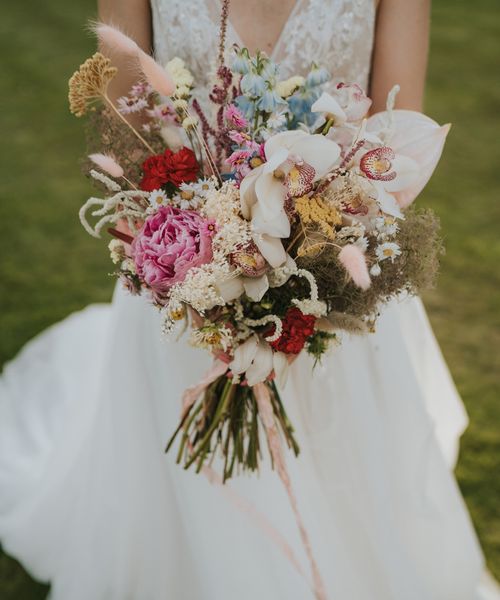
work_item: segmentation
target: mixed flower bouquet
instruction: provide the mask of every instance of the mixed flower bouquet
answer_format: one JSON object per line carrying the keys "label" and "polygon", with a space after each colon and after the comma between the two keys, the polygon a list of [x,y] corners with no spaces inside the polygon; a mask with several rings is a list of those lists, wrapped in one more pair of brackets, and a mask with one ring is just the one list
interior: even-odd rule
{"label": "mixed flower bouquet", "polygon": [[[386,112],[369,116],[371,101],[356,83],[341,83],[323,91],[330,78],[326,70],[313,64],[308,75],[280,80],[279,68],[263,52],[251,57],[245,48],[236,48],[230,68],[221,60],[209,99],[213,110],[208,111],[195,89],[193,76],[179,57],[162,66],[141,51],[129,38],[107,25],[96,26],[101,41],[137,61],[144,78],[115,105],[108,96],[108,82],[117,74],[109,59],[98,53],[86,61],[70,80],[70,107],[75,116],[90,113],[90,146],[90,174],[104,192],[104,198],[89,198],[79,213],[84,228],[97,238],[106,227],[113,237],[109,245],[116,272],[131,293],[147,295],[161,312],[165,333],[185,326],[191,344],[214,355],[214,366],[203,381],[186,391],[179,425],[168,446],[178,439],[177,461],[200,470],[215,453],[222,454],[224,481],[240,469],[258,469],[264,432],[274,465],[281,469],[280,437],[296,455],[300,449],[277,388],[283,387],[290,364],[300,353],[309,353],[318,362],[332,344],[340,343],[340,332],[363,334],[372,331],[381,305],[402,292],[417,293],[432,283],[441,249],[437,218],[430,212],[409,207],[430,176],[440,156],[448,129],[417,112],[394,110],[396,88],[389,94]],[[133,127],[129,115],[142,125]]]}

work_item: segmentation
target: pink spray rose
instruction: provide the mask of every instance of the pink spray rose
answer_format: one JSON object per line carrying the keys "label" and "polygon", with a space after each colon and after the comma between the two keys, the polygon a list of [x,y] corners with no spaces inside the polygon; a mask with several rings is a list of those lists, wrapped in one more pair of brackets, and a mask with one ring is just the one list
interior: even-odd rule
{"label": "pink spray rose", "polygon": [[199,266],[208,262],[212,259],[211,237],[208,233],[205,220],[196,211],[183,210],[170,206],[164,206],[146,220],[141,230],[132,243],[132,254],[136,267],[138,276],[156,293],[166,293],[174,285],[184,280],[189,269]]}

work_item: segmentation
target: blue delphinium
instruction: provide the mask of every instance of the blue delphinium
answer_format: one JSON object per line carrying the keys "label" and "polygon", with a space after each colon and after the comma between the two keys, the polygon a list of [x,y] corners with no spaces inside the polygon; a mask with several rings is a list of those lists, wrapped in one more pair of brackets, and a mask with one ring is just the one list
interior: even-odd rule
{"label": "blue delphinium", "polygon": [[289,127],[294,129],[301,123],[311,127],[316,120],[317,116],[311,112],[311,108],[314,102],[321,96],[323,84],[329,80],[330,76],[326,69],[319,67],[313,63],[310,71],[305,80],[304,85],[295,92],[288,100],[289,109],[292,116],[290,120]]}
{"label": "blue delphinium", "polygon": [[268,113],[272,113],[276,111],[280,106],[286,106],[287,102],[281,98],[277,92],[273,89],[267,89],[257,102],[256,105],[258,109],[264,112]]}

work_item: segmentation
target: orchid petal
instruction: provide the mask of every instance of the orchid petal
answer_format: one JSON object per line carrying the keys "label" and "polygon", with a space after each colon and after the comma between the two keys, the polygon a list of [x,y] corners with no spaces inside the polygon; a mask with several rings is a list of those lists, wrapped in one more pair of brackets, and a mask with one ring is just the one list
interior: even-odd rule
{"label": "orchid petal", "polygon": [[273,353],[272,349],[268,343],[261,340],[259,340],[257,351],[250,366],[246,369],[246,377],[248,385],[252,386],[258,383],[265,381],[270,374],[273,368]]}
{"label": "orchid petal", "polygon": [[311,112],[323,112],[333,116],[335,120],[335,125],[342,125],[346,120],[346,114],[335,98],[326,92],[323,92],[319,98],[315,101],[311,107]]}
{"label": "orchid petal", "polygon": [[242,215],[246,219],[251,219],[251,208],[257,201],[257,197],[255,191],[255,184],[259,176],[262,172],[262,165],[253,170],[241,181],[240,188],[240,203]]}
{"label": "orchid petal", "polygon": [[266,218],[264,213],[260,205],[256,205],[253,209],[252,214],[252,230],[258,234],[265,234],[279,238],[286,238],[290,236],[290,222],[288,217],[283,208],[277,213]]}
{"label": "orchid petal", "polygon": [[[418,112],[403,110],[393,110],[392,135],[390,141],[390,145],[397,154],[402,154],[415,160],[419,167],[418,179],[406,189],[397,192],[396,197],[400,205],[404,208],[409,206],[426,185],[436,166],[441,156],[445,140],[451,125],[439,126],[435,121]],[[372,116],[367,120],[367,130],[379,132],[387,125],[388,114],[384,112]]]}
{"label": "orchid petal", "polygon": [[269,161],[271,157],[283,147],[289,150],[294,143],[300,139],[308,135],[305,131],[298,130],[292,131],[285,131],[272,136],[267,140],[264,147],[266,159]]}
{"label": "orchid petal", "polygon": [[391,169],[397,173],[395,179],[384,182],[384,186],[387,191],[399,191],[407,189],[409,186],[413,185],[418,177],[419,171],[419,167],[416,161],[409,157],[397,154],[391,162]]}
{"label": "orchid petal", "polygon": [[284,264],[287,258],[287,256],[280,238],[270,236],[265,234],[260,234],[254,233],[253,240],[263,256],[270,265],[275,268]]}
{"label": "orchid petal", "polygon": [[258,337],[254,335],[241,344],[234,350],[234,356],[233,361],[229,363],[229,367],[234,374],[239,374],[244,373],[251,364],[257,352],[259,344]]}
{"label": "orchid petal", "polygon": [[263,173],[269,174],[273,172],[281,165],[287,160],[289,152],[287,148],[281,147],[276,150],[269,159],[263,166]]}
{"label": "orchid petal", "polygon": [[261,209],[263,218],[267,219],[271,218],[282,211],[286,195],[286,189],[282,181],[278,179],[271,173],[263,174],[256,180],[255,188],[255,192],[258,202],[257,206]]}
{"label": "orchid petal", "polygon": [[296,154],[304,160],[308,164],[312,166],[316,171],[315,180],[322,178],[334,165],[337,161],[340,155],[340,148],[337,143],[322,136],[324,135],[316,134],[314,135],[309,135],[297,141],[291,148],[291,153]]}
{"label": "orchid petal", "polygon": [[268,279],[265,274],[260,277],[255,278],[247,277],[242,278],[242,282],[246,295],[252,300],[256,302],[260,301],[269,288]]}
{"label": "orchid petal", "polygon": [[402,213],[399,205],[395,197],[391,194],[387,192],[384,188],[383,184],[374,182],[377,192],[377,202],[383,212],[387,214],[398,218],[402,218]]}
{"label": "orchid petal", "polygon": [[222,281],[218,281],[216,284],[217,291],[222,298],[225,302],[229,302],[239,297],[243,294],[244,290],[243,282],[241,277],[231,277],[227,279]]}

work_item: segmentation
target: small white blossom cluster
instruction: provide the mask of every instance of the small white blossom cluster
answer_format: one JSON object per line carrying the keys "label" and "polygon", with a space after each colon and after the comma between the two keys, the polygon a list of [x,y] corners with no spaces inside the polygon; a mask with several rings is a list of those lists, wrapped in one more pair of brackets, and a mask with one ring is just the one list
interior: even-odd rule
{"label": "small white blossom cluster", "polygon": [[381,272],[381,267],[380,262],[387,260],[393,262],[397,257],[401,255],[401,250],[399,245],[394,241],[399,229],[398,223],[396,218],[387,215],[383,215],[373,219],[374,230],[374,234],[377,240],[378,244],[375,250],[377,261],[370,269],[371,276],[378,276]]}
{"label": "small white blossom cluster", "polygon": [[164,66],[172,78],[172,79],[176,87],[174,94],[175,97],[179,99],[184,99],[190,96],[194,80],[193,76],[190,71],[186,68],[185,63],[181,58],[175,57]]}

